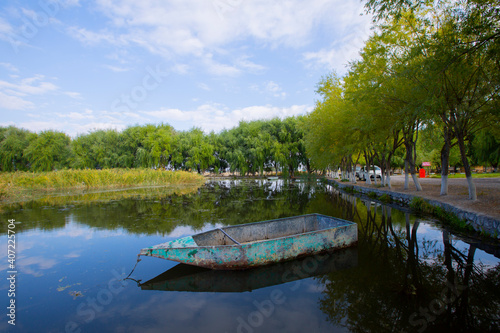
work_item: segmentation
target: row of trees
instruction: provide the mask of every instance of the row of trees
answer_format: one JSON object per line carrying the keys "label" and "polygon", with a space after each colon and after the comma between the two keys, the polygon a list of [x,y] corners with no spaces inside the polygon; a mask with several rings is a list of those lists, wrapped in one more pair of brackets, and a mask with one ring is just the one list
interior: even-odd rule
{"label": "row of trees", "polygon": [[263,173],[264,171],[279,170],[292,175],[300,166],[309,167],[309,161],[306,156],[303,141],[303,133],[300,128],[301,117],[291,117],[283,120],[277,118],[264,121],[240,122],[239,126],[217,134],[213,132],[206,135],[200,128],[194,128],[189,131],[177,131],[169,125],[164,124],[156,125],[132,126],[121,132],[113,130],[96,130],[72,139],[63,132],[51,131],[44,131],[38,134],[14,127],[0,128],[0,165],[2,171],[28,170],[35,171],[48,171],[57,169],[72,168],[80,169],[87,168],[163,168],[177,170],[195,170],[201,173],[207,170],[218,173],[224,171],[238,172],[243,175],[250,173]]}
{"label": "row of trees", "polygon": [[333,165],[340,165],[352,174],[353,166],[363,159],[368,165],[379,164],[383,172],[382,181],[390,187],[390,166],[398,151],[403,148],[406,176],[405,188],[409,187],[410,173],[418,191],[422,189],[416,176],[418,141],[423,129],[438,136],[439,153],[442,176],[441,194],[445,195],[448,191],[447,179],[451,153],[456,146],[469,184],[469,199],[476,199],[476,191],[471,177],[470,150],[472,139],[476,137],[477,141],[488,142],[483,150],[494,150],[481,158],[484,160],[494,160],[493,164],[498,164],[498,144],[500,136],[500,107],[499,103],[500,81],[500,4],[493,0],[449,0],[427,1],[395,0],[369,0],[366,6],[374,15],[377,24],[376,28],[362,50],[360,60],[350,63],[348,72],[343,78],[332,74],[323,78],[317,89],[322,98],[305,121],[305,143],[308,154],[317,167],[322,168]]}

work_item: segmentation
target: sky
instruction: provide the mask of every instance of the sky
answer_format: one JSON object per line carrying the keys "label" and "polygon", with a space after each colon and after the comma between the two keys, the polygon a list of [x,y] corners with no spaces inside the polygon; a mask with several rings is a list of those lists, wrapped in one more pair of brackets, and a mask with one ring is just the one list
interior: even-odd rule
{"label": "sky", "polygon": [[134,125],[166,123],[181,131],[197,127],[207,132],[232,128],[242,121],[302,115],[312,111],[319,96],[314,92],[322,77],[334,71],[340,75],[345,74],[347,63],[359,57],[359,51],[371,33],[371,17],[365,14],[360,0],[161,0],[3,0],[0,5],[0,126],[15,126],[37,132],[48,130],[62,131],[73,137],[98,129],[123,129]]}

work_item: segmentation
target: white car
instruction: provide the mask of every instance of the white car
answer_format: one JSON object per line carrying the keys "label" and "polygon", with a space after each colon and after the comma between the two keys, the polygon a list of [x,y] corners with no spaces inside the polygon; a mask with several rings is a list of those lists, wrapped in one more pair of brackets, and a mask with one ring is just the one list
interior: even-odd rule
{"label": "white car", "polygon": [[[366,166],[362,168],[361,169],[359,173],[359,179],[362,180],[366,180],[366,176],[369,172],[371,180],[372,179],[374,179],[373,168],[374,167],[370,167],[368,172]],[[381,177],[382,175],[381,168],[377,166],[375,166],[375,173],[376,177],[381,179],[383,177]]]}

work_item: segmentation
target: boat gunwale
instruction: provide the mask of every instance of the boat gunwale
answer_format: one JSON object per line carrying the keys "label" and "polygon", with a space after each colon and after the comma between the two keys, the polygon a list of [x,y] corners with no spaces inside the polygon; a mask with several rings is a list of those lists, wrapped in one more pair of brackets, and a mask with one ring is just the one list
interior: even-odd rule
{"label": "boat gunwale", "polygon": [[[322,216],[330,219],[343,221],[348,223],[343,225],[299,233],[284,236],[280,237],[272,238],[241,243],[241,244],[218,245],[200,246],[172,247],[173,248],[163,247],[153,247],[143,249],[146,250],[169,250],[174,249],[178,250],[199,249],[229,248],[238,248],[255,244],[279,240],[281,239],[294,238],[301,235],[305,235],[314,233],[318,233],[338,228],[345,227],[351,227],[355,224],[357,229],[357,223],[338,218],[332,217],[326,215],[315,213],[303,215],[264,221],[255,222],[236,225],[225,227],[221,227],[220,229],[225,228],[229,228],[246,226],[253,225],[270,222],[277,222],[281,220],[311,216]],[[183,237],[178,239],[186,238],[208,233],[212,232],[216,232],[218,229],[213,229],[208,231],[201,233]],[[171,242],[176,240],[172,240]],[[165,244],[170,242],[166,242]],[[162,244],[158,244],[157,246]]]}

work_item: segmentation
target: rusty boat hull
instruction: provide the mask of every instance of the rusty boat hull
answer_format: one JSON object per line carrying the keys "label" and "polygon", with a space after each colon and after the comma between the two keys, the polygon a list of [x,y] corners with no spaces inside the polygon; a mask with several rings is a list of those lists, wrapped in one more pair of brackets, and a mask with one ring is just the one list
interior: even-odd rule
{"label": "rusty boat hull", "polygon": [[153,246],[141,250],[139,255],[155,257],[206,268],[224,270],[246,269],[294,259],[301,257],[344,248],[355,245],[358,239],[356,223],[319,214],[309,214],[300,216],[279,219],[220,228]]}

